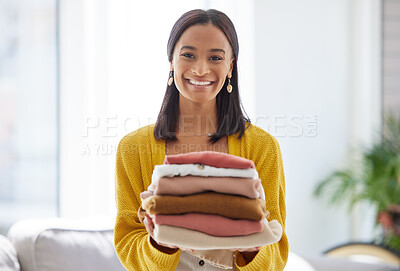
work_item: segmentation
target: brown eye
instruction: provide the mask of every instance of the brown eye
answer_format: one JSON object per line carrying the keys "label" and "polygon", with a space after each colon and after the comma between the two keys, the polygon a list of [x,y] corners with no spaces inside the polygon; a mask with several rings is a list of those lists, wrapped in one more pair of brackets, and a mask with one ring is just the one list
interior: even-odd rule
{"label": "brown eye", "polygon": [[211,60],[216,61],[222,60],[222,58],[218,56],[214,56],[210,58]]}
{"label": "brown eye", "polygon": [[186,58],[194,58],[193,54],[187,53],[183,53],[185,54],[180,55]]}

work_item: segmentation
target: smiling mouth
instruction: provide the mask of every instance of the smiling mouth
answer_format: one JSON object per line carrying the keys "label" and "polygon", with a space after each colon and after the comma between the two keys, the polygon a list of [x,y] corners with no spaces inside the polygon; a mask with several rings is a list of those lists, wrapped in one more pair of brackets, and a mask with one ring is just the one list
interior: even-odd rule
{"label": "smiling mouth", "polygon": [[187,79],[185,80],[191,84],[191,85],[198,86],[208,86],[213,84],[215,82],[209,81],[200,81],[191,79]]}

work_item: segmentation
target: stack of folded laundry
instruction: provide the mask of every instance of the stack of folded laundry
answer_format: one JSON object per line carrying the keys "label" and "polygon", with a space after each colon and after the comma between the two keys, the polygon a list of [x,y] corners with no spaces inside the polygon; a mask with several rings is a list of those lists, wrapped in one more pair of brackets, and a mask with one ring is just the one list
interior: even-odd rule
{"label": "stack of folded laundry", "polygon": [[269,213],[266,209],[264,192],[253,161],[240,157],[224,153],[208,151],[166,156],[164,164],[155,166],[152,177],[152,182],[147,191],[141,193],[142,203],[138,213],[141,222],[147,212],[153,220],[155,241],[162,243],[195,250],[242,249],[258,247],[274,243],[280,240],[282,233],[282,226],[275,220],[267,221]]}

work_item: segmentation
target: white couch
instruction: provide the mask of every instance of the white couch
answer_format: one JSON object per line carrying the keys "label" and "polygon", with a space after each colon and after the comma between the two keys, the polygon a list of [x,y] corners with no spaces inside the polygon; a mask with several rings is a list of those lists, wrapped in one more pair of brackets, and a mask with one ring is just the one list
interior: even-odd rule
{"label": "white couch", "polygon": [[[121,271],[125,270],[117,258],[113,244],[113,219],[72,220],[53,218],[49,219],[23,220],[13,225],[8,234],[8,238],[0,235],[0,271]],[[390,271],[399,269],[384,265],[378,265],[355,263],[345,260],[332,259],[324,257],[302,258],[291,252],[285,271]]]}
{"label": "white couch", "polygon": [[[0,270],[47,271],[62,271],[66,270],[75,271],[94,271],[125,270],[119,261],[116,255],[113,244],[113,221],[105,219],[95,219],[75,220],[56,218],[43,219],[25,220],[15,223],[8,232],[8,238],[2,237],[0,251]],[[13,263],[9,266],[4,268],[5,263]],[[19,261],[15,261],[17,257]]]}

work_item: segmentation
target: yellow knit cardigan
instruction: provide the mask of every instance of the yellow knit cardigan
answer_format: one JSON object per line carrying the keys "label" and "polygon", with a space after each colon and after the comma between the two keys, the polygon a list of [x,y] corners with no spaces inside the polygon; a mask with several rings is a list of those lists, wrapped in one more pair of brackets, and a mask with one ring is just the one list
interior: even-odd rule
{"label": "yellow knit cardigan", "polygon": [[[114,236],[114,241],[117,254],[121,262],[127,270],[137,271],[174,270],[178,264],[180,256],[180,250],[173,254],[166,254],[153,247],[150,242],[150,237],[143,224],[138,221],[137,210],[141,204],[140,193],[146,190],[151,182],[151,178],[154,167],[163,163],[165,156],[165,142],[156,140],[153,135],[154,124],[136,130],[126,136],[119,142],[116,159],[116,199],[117,213]],[[251,124],[240,140],[234,135],[228,136],[228,149],[230,154],[253,160],[265,191],[266,206],[270,213],[269,220],[275,219],[283,226],[283,234],[281,240],[277,243],[262,247],[253,260],[247,264],[240,252],[236,252],[235,262],[237,270],[244,271],[250,271],[271,270],[276,271],[283,270],[288,258],[289,245],[285,230],[286,211],[285,200],[285,186],[283,164],[279,144],[275,138],[260,128]]]}

